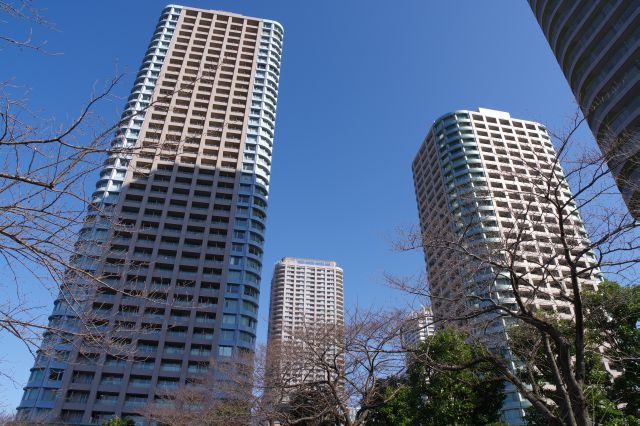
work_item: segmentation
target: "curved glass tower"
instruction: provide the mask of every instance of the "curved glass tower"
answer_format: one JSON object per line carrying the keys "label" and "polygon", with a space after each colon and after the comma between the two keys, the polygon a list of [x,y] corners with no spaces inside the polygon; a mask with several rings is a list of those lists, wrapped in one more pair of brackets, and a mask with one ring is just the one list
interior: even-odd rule
{"label": "curved glass tower", "polygon": [[276,22],[212,10],[170,5],[163,10],[130,95],[112,145],[115,149],[104,163],[72,261],[74,266],[68,273],[48,323],[53,330],[46,333],[18,410],[19,419],[70,424],[97,424],[115,415],[131,418],[142,425],[141,410],[168,389],[176,389],[188,383],[216,383],[211,367],[212,359],[249,360],[254,350],[273,142],[283,36],[282,26]]}
{"label": "curved glass tower", "polygon": [[541,27],[607,161],[610,169],[631,212],[636,219],[640,218],[640,0],[615,1],[585,0],[529,0],[530,5]]}

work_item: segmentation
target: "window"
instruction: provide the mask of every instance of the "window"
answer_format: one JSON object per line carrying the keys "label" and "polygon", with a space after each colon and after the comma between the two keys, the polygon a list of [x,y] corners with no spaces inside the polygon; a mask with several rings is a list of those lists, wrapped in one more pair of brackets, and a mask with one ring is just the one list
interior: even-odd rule
{"label": "window", "polygon": [[68,351],[56,350],[55,353],[55,359],[59,361],[65,361],[68,359],[70,352]]}
{"label": "window", "polygon": [[164,352],[168,354],[182,354],[184,351],[184,345],[180,344],[165,344],[164,348]]}
{"label": "window", "polygon": [[93,382],[94,374],[92,373],[79,372],[75,371],[73,375],[72,382],[75,383],[85,383],[85,384]]}
{"label": "window", "polygon": [[253,259],[247,259],[247,265],[251,267],[259,270],[261,268],[261,264]]}
{"label": "window", "polygon": [[164,361],[163,363],[162,361],[160,368],[162,371],[166,371],[179,372],[181,368],[181,362],[177,361]]}
{"label": "window", "polygon": [[255,329],[257,323],[255,319],[249,317],[242,315],[244,316],[241,316],[240,324],[246,327],[248,327],[254,329]]}
{"label": "window", "polygon": [[251,287],[246,286],[244,289],[244,294],[248,296],[255,297],[257,298],[259,295],[259,291]]}
{"label": "window", "polygon": [[134,361],[133,365],[133,369],[134,368],[145,370],[153,370],[155,365],[155,360],[151,359],[152,360],[140,360]]}
{"label": "window", "polygon": [[29,378],[29,381],[38,381],[42,379],[44,375],[44,370],[42,369],[33,369]]}
{"label": "window", "polygon": [[85,403],[88,399],[89,393],[88,391],[84,391],[70,390],[67,395],[67,401],[72,402]]}
{"label": "window", "polygon": [[169,388],[177,388],[179,385],[179,381],[178,379],[168,378],[159,378],[157,383],[158,387]]}
{"label": "window", "polygon": [[43,400],[41,401],[53,401],[55,398],[56,393],[57,389],[47,388],[46,387],[43,391],[41,399]]}
{"label": "window", "polygon": [[234,299],[225,299],[225,309],[236,310],[238,306],[238,301]]}
{"label": "window", "polygon": [[99,392],[96,397],[96,402],[102,403],[105,404],[114,404],[117,402],[118,398],[118,394],[116,393]]}
{"label": "window", "polygon": [[51,369],[49,373],[49,380],[55,381],[59,381],[63,379],[62,378],[64,371],[63,369]]}
{"label": "window", "polygon": [[24,401],[32,401],[37,399],[38,393],[38,388],[29,388],[31,389],[26,389],[23,398]]}
{"label": "window", "polygon": [[219,350],[218,352],[219,356],[228,357],[232,356],[232,347],[230,346],[219,346]]}
{"label": "window", "polygon": [[236,315],[228,314],[223,314],[223,319],[222,323],[225,324],[235,324],[236,322]]}
{"label": "window", "polygon": [[60,416],[61,417],[63,421],[68,422],[74,422],[72,423],[80,422],[84,413],[84,411],[74,410],[62,410]]}
{"label": "window", "polygon": [[245,274],[247,282],[259,283],[259,276],[255,274],[250,272],[246,272]]}
{"label": "window", "polygon": [[253,303],[247,301],[243,301],[243,308],[250,311],[257,314],[258,310],[257,306]]}
{"label": "window", "polygon": [[103,374],[101,379],[100,384],[113,385],[120,385],[122,382],[123,375],[113,374]]}
{"label": "window", "polygon": [[255,342],[255,337],[252,335],[246,332],[240,332],[240,341],[252,344]]}
{"label": "window", "polygon": [[221,339],[224,340],[233,340],[235,336],[235,331],[233,330],[229,330],[223,329],[221,332]]}
{"label": "window", "polygon": [[[147,376],[131,376],[130,380],[129,381],[130,386],[141,387],[146,387],[150,386],[151,382],[151,378]],[[115,383],[118,384],[120,383]]]}
{"label": "window", "polygon": [[145,395],[131,394],[127,394],[125,400],[126,404],[129,405],[145,405],[147,401],[147,396]]}

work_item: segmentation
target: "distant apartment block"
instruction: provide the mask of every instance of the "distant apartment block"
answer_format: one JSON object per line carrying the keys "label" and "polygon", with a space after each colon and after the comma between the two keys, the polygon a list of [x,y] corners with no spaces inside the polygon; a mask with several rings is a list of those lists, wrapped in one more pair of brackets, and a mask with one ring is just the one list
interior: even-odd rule
{"label": "distant apartment block", "polygon": [[421,343],[426,341],[428,337],[435,335],[435,328],[433,314],[431,307],[425,305],[411,314],[402,328],[402,346],[409,349],[416,349]]}
{"label": "distant apartment block", "polygon": [[[323,336],[324,331],[340,333],[344,326],[343,270],[333,261],[328,261],[285,257],[275,265],[271,286],[268,337],[268,345],[272,347],[279,346],[286,355],[288,345],[301,349],[297,345],[306,344],[305,340],[311,336]],[[303,360],[295,376],[291,379],[291,383],[313,380],[316,374],[323,374],[313,371],[313,367],[305,367]],[[295,364],[297,360],[288,360]]]}
{"label": "distant apartment block", "polygon": [[74,265],[100,281],[92,282],[70,271],[67,284],[55,302],[49,324],[68,332],[46,333],[17,412],[20,419],[71,424],[100,424],[115,415],[145,423],[139,412],[161,395],[189,383],[217,383],[210,365],[214,359],[235,360],[254,352],[271,162],[283,32],[278,22],[212,10],[170,5],[162,11],[125,108],[113,147],[136,147],[132,153],[112,153],[104,163],[78,243]]}
{"label": "distant apartment block", "polygon": [[640,220],[640,2],[636,0],[612,1],[590,0],[529,0],[530,5],[542,29],[603,153],[607,158],[609,167],[632,214]]}
{"label": "distant apartment block", "polygon": [[[570,199],[571,193],[545,127],[539,123],[513,118],[509,113],[481,108],[477,111],[461,110],[446,114],[435,121],[414,159],[412,168],[421,229],[425,243],[425,257],[434,318],[439,321],[455,320],[472,309],[477,309],[478,297],[488,297],[498,303],[509,306],[515,304],[509,276],[480,263],[471,262],[457,251],[447,249],[448,244],[481,254],[486,247],[505,247],[520,238],[527,238],[513,257],[514,267],[531,284],[520,290],[527,304],[545,312],[554,313],[561,318],[572,318],[572,305],[564,301],[561,295],[571,288],[568,266],[562,257],[555,254],[562,250],[556,213],[547,200],[544,182],[554,181],[558,191],[554,195],[571,207],[576,205]],[[528,405],[514,389],[507,386],[507,397],[503,408],[504,420],[511,424],[522,424],[523,409]],[[575,210],[564,224],[566,233],[574,239],[576,248],[583,247],[588,237],[579,214]],[[492,338],[492,344],[503,346],[507,343],[505,319],[498,319],[482,326],[481,333]],[[585,277],[581,283],[583,288],[595,289],[602,278],[596,268],[591,277]],[[585,262],[596,260],[588,253]]]}

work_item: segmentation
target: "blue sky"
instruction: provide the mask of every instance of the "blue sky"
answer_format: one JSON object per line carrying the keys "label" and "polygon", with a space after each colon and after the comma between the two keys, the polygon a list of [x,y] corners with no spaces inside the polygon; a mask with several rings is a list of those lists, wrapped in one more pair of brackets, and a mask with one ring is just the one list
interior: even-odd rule
{"label": "blue sky", "polygon": [[[561,130],[576,110],[574,98],[525,0],[389,1],[373,0],[345,1],[241,0],[233,1],[192,1],[184,5],[230,11],[279,21],[285,27],[285,34],[260,311],[259,338],[264,340],[272,265],[284,255],[335,260],[344,268],[346,307],[404,305],[408,300],[384,286],[383,272],[410,275],[423,271],[422,253],[393,253],[390,247],[397,227],[417,224],[410,164],[433,120],[451,110],[484,107],[508,111],[515,117],[543,122],[551,129]],[[1,77],[28,88],[31,107],[62,122],[74,116],[96,87],[123,71],[127,74],[116,90],[119,97],[102,104],[97,111],[106,124],[119,118],[134,77],[165,1],[36,2],[59,31],[34,28],[34,40],[47,42],[47,49],[60,55],[49,55],[7,47],[0,52]],[[12,374],[20,385],[27,379],[32,360],[24,349],[9,337],[0,335],[0,368]],[[0,379],[0,398],[10,410],[17,405],[23,391]],[[19,37],[27,32],[25,25],[12,22],[2,30]],[[32,297],[50,310],[51,296],[34,290]],[[588,146],[594,145],[589,132],[581,131],[580,138]]]}

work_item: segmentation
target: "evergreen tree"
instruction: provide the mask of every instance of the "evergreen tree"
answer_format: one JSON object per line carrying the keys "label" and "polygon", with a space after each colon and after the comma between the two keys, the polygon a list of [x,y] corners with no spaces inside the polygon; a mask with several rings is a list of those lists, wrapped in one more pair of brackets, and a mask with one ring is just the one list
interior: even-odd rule
{"label": "evergreen tree", "polygon": [[132,419],[128,418],[121,418],[117,416],[114,417],[102,423],[102,426],[135,426],[135,422]]}
{"label": "evergreen tree", "polygon": [[416,425],[425,426],[438,425],[473,426],[499,424],[500,410],[504,398],[503,383],[494,373],[489,364],[482,362],[473,363],[469,368],[458,371],[443,369],[438,366],[465,364],[482,357],[484,348],[466,343],[466,334],[461,331],[453,329],[445,329],[438,332],[427,340],[411,357],[407,377],[402,380],[388,382],[383,384],[385,393],[396,392],[395,398],[388,404],[375,410],[367,424],[379,426],[392,424],[397,425]]}

